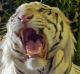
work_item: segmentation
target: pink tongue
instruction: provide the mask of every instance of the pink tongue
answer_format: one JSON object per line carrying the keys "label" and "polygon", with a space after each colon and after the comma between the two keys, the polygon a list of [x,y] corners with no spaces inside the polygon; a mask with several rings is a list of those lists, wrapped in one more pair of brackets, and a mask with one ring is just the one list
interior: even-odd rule
{"label": "pink tongue", "polygon": [[33,55],[34,54],[38,54],[43,47],[41,42],[40,41],[40,40],[35,41],[37,42],[31,41],[29,41],[26,46],[26,51],[31,51]]}

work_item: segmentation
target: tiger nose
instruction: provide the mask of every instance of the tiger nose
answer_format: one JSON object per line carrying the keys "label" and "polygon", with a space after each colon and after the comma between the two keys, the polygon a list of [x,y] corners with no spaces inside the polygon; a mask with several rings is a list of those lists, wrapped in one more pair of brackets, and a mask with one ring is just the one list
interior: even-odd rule
{"label": "tiger nose", "polygon": [[19,16],[18,18],[22,23],[26,23],[30,21],[33,17],[33,15],[21,15],[23,16]]}

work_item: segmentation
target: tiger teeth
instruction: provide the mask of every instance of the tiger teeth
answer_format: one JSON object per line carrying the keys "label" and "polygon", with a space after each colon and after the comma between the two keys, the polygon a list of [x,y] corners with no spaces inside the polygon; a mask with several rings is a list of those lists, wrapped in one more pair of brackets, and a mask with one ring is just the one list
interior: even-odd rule
{"label": "tiger teeth", "polygon": [[39,34],[39,30],[35,29],[34,29],[36,32],[36,34]]}
{"label": "tiger teeth", "polygon": [[21,30],[21,36],[23,39],[23,35]]}
{"label": "tiger teeth", "polygon": [[30,54],[28,57],[31,58]]}

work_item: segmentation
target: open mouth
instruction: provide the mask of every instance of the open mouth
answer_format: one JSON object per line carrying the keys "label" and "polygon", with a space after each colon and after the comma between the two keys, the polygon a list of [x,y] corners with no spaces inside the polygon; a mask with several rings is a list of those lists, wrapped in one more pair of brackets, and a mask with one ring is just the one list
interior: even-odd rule
{"label": "open mouth", "polygon": [[29,58],[27,59],[32,58],[37,58],[35,57],[44,58],[46,59],[47,57],[47,46],[48,48],[47,44],[46,40],[47,42],[46,37],[45,35],[40,33],[38,35],[35,30],[31,28],[26,28],[22,30],[21,33],[20,37],[25,50],[25,55]]}

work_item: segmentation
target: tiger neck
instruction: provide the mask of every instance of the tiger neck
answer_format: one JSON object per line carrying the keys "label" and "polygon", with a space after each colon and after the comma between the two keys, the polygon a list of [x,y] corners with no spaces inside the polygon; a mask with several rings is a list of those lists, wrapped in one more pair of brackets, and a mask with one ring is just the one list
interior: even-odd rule
{"label": "tiger neck", "polygon": [[[52,60],[54,61],[50,62],[51,64],[52,65],[48,64],[44,69],[44,70],[31,71],[27,69],[26,68],[24,63],[18,61],[17,58],[14,60],[12,59],[14,59],[10,53],[12,53],[8,50],[10,49],[6,47],[6,51],[8,51],[4,54],[3,59],[3,67],[4,67],[1,74],[18,74],[19,70],[15,67],[17,67],[21,70],[22,73],[27,74],[34,74],[32,73],[39,74],[56,74],[61,73],[59,74],[64,74],[64,73],[67,69],[68,66],[70,62],[67,62],[64,57],[64,52],[62,50],[58,50],[54,56],[55,56]],[[62,66],[66,65],[65,66],[65,67]],[[8,55],[8,56],[7,57],[7,55]],[[9,58],[9,56],[10,56],[10,57]],[[4,60],[5,59],[7,60]],[[17,66],[15,66],[15,65],[16,65]],[[17,73],[17,71],[18,71],[18,72]]]}
{"label": "tiger neck", "polygon": [[[66,61],[64,56],[64,52],[62,50],[58,50],[54,56],[56,57],[51,58],[51,60],[49,64],[47,65],[48,66],[43,69],[38,71],[42,74],[60,74],[58,73],[62,74],[66,74],[66,73],[68,69],[66,68],[70,65],[71,65],[71,61]],[[71,68],[71,66],[69,67]],[[64,66],[66,67],[63,67]]]}
{"label": "tiger neck", "polygon": [[[56,74],[61,73],[59,74],[64,74],[67,69],[67,68],[71,62],[71,60],[66,60],[64,56],[65,54],[63,50],[59,49],[54,56],[56,57],[50,58],[53,60],[51,61],[50,62],[44,69],[44,70],[30,71],[27,69],[26,70],[25,63],[22,64],[22,63],[17,60],[17,57],[14,61],[14,59],[11,53],[12,53],[11,50],[11,46],[8,45],[11,44],[9,39],[9,41],[6,40],[4,44],[5,46],[3,51],[3,55],[2,59],[3,67],[4,67],[1,74],[17,74],[17,71],[18,69],[16,69],[16,65],[18,68],[20,68],[21,71],[25,73],[23,74],[34,74],[32,73],[39,74]],[[66,65],[65,66],[65,67],[62,66]]]}

